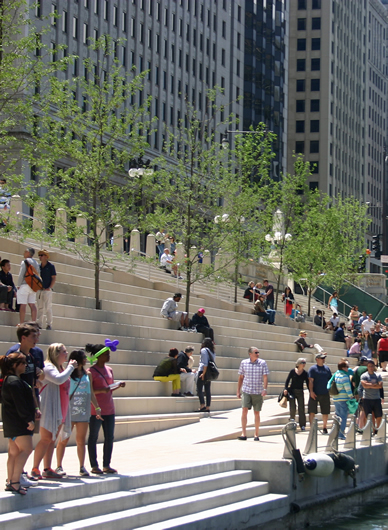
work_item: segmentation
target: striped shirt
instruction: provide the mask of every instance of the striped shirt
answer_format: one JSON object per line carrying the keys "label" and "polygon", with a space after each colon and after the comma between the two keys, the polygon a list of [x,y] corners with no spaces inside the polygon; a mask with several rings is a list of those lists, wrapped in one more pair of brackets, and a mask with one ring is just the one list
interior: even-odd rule
{"label": "striped shirt", "polygon": [[269,374],[269,370],[265,361],[261,359],[258,359],[253,362],[252,363],[250,359],[246,359],[241,362],[238,374],[244,376],[242,388],[242,392],[248,394],[256,394],[258,395],[262,393],[264,389],[263,380],[263,376]]}

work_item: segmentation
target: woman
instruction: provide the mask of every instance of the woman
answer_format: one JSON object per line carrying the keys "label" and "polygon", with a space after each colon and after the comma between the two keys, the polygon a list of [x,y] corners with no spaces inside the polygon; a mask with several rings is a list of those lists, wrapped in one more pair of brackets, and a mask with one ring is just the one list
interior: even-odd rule
{"label": "woman", "polygon": [[386,368],[388,360],[388,336],[386,332],[383,332],[377,344],[378,358],[379,358],[380,366],[381,367],[383,372],[387,372]]}
{"label": "woman", "polygon": [[[71,375],[70,382],[70,400],[71,430],[76,426],[76,439],[77,451],[80,467],[80,476],[90,476],[84,466],[85,460],[85,455],[86,435],[88,430],[91,413],[91,402],[94,406],[96,411],[96,418],[102,420],[100,415],[101,411],[93,390],[90,372],[85,370],[87,359],[84,349],[74,350],[70,355],[69,360],[76,360],[77,366]],[[56,473],[63,474],[62,462],[69,437],[67,438],[60,440],[57,446],[57,466]]]}
{"label": "woman", "polygon": [[299,352],[302,353],[305,348],[309,348],[310,349],[314,347],[314,344],[309,344],[306,342],[307,332],[303,330],[301,330],[299,334],[299,338],[294,341],[297,347]]}
{"label": "woman", "polygon": [[[121,387],[125,387],[125,382],[119,382],[114,385],[114,378],[112,369],[105,364],[110,361],[110,349],[102,344],[87,344],[84,349],[94,355],[102,351],[97,360],[95,365],[91,367],[90,372],[92,379],[92,386],[101,412],[97,415],[98,412],[92,402],[92,414],[90,420],[90,426],[88,442],[88,449],[90,464],[92,468],[92,473],[100,475],[104,473],[111,474],[118,473],[110,465],[113,448],[115,420],[115,410],[113,398],[113,391]],[[104,437],[103,462],[103,470],[99,469],[97,458],[97,444],[98,436],[101,425],[103,429]]]}
{"label": "woman", "polygon": [[244,299],[248,299],[251,303],[253,300],[253,295],[254,291],[253,290],[255,285],[253,281],[250,281],[248,284],[247,288],[245,290],[243,297]]}
{"label": "woman", "polygon": [[348,408],[346,402],[350,399],[354,399],[348,372],[349,368],[348,360],[342,359],[338,364],[338,369],[328,383],[327,388],[329,389],[334,378],[338,390],[338,394],[332,396],[335,408],[336,415],[340,417],[341,421],[339,439],[345,439],[345,431],[348,412]]}
{"label": "woman", "polygon": [[290,371],[286,380],[285,385],[284,395],[289,395],[290,415],[291,419],[295,419],[296,415],[296,400],[298,403],[298,408],[299,424],[302,431],[305,431],[306,425],[304,394],[304,384],[305,382],[308,389],[308,374],[305,369],[306,361],[304,358],[299,358],[296,362],[295,368]]}
{"label": "woman", "polygon": [[354,305],[354,307],[353,305],[349,314],[349,320],[353,330],[354,329],[358,326],[358,321],[360,317],[360,312],[358,311],[358,307]]}
{"label": "woman", "polygon": [[[211,396],[211,381],[206,380],[206,374],[208,367],[209,361],[215,361],[215,347],[213,341],[209,338],[205,338],[201,345],[200,358],[198,373],[197,386],[197,391],[200,403],[200,407],[199,411],[204,412],[210,412]],[[203,387],[205,387],[206,400],[206,407],[205,402],[203,390]]]}
{"label": "woman", "polygon": [[2,405],[2,416],[4,437],[9,438],[7,468],[7,474],[6,491],[23,495],[27,494],[27,489],[20,484],[20,478],[25,464],[33,449],[32,440],[32,435],[34,430],[35,412],[35,408],[32,391],[31,387],[19,377],[25,371],[27,363],[24,355],[20,353],[13,353],[9,355],[0,357],[0,366],[3,379],[4,378],[1,391]]}
{"label": "woman", "polygon": [[374,347],[374,345],[373,340],[369,332],[370,331],[365,330],[362,334],[361,343],[361,354],[369,359],[373,359],[372,358]]}
{"label": "woman", "polygon": [[180,375],[180,368],[178,368],[178,358],[179,352],[177,348],[173,348],[169,350],[169,355],[160,362],[156,368],[153,375],[153,378],[155,381],[166,382],[172,381],[172,392],[171,396],[177,397],[183,395],[180,391],[181,386]]}
{"label": "woman", "polygon": [[[67,359],[67,351],[65,346],[60,343],[53,343],[48,347],[44,371],[45,376],[44,383],[40,391],[41,402],[40,439],[35,449],[33,467],[31,475],[37,478],[56,479],[61,478],[61,474],[57,473],[51,468],[51,464],[55,443],[58,438],[63,427],[62,438],[70,437],[71,431],[71,423],[69,407],[69,399],[70,377],[77,365],[77,361],[73,360],[69,361],[68,365],[65,370],[63,366]],[[43,458],[44,470],[42,475],[38,469]]]}
{"label": "woman", "polygon": [[285,302],[285,315],[290,317],[294,306],[294,302],[295,302],[294,296],[289,286],[286,286],[284,293],[282,295],[282,301]]}
{"label": "woman", "polygon": [[328,308],[334,313],[337,313],[338,315],[338,292],[336,291],[335,290],[329,298],[328,304]]}

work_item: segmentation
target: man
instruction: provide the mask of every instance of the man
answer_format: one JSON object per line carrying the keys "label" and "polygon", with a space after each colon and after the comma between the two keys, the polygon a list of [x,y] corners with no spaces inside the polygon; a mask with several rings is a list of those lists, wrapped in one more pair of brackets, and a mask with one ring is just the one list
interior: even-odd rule
{"label": "man", "polygon": [[207,319],[204,315],[205,313],[205,308],[200,308],[193,316],[190,321],[190,328],[195,328],[196,331],[203,334],[205,338],[208,337],[214,342],[214,332],[212,328],[211,328]]}
{"label": "man", "polygon": [[360,317],[359,316],[358,325],[361,326],[362,326],[362,323],[368,318],[367,315],[366,311],[362,311],[362,313]]}
{"label": "man", "polygon": [[37,321],[40,327],[43,327],[43,318],[46,314],[46,330],[52,330],[52,291],[56,281],[56,271],[55,266],[49,261],[49,253],[45,250],[38,251],[38,256],[41,262],[40,267],[40,274],[43,284],[43,289],[37,293],[38,309],[38,317]]}
{"label": "man", "polygon": [[31,320],[36,322],[37,315],[36,298],[36,294],[26,282],[25,280],[26,268],[25,260],[33,266],[38,274],[39,272],[39,265],[33,257],[36,251],[32,248],[27,248],[24,252],[24,260],[22,261],[17,284],[17,302],[20,306],[19,317],[20,315],[20,323],[24,323],[25,318],[27,303],[31,310]]}
{"label": "man", "polygon": [[373,321],[372,314],[369,314],[365,320],[364,319],[361,325],[362,332],[365,333],[365,331],[368,331],[370,333],[372,328],[375,328],[375,322]]}
{"label": "man", "polygon": [[11,272],[10,273],[11,267],[10,261],[7,259],[3,259],[0,263],[1,270],[0,271],[0,285],[7,286],[7,298],[6,305],[5,309],[12,310],[13,300],[17,290],[13,280]]}
{"label": "man", "polygon": [[309,381],[309,388],[310,396],[308,404],[309,421],[311,427],[317,412],[319,402],[323,423],[323,434],[328,434],[327,426],[328,416],[330,412],[330,396],[327,388],[327,384],[332,375],[330,368],[325,365],[326,353],[322,352],[316,355],[316,365],[311,366],[308,373]]}
{"label": "man", "polygon": [[352,344],[352,338],[347,335],[345,335],[345,323],[341,323],[334,333],[334,341],[339,342],[345,343],[347,351],[348,350],[349,350]]}
{"label": "man", "polygon": [[249,359],[242,360],[240,365],[237,392],[237,397],[242,399],[242,415],[241,419],[242,427],[242,434],[237,438],[240,440],[247,440],[246,432],[248,411],[253,407],[255,419],[255,432],[254,441],[259,441],[260,412],[263,404],[263,398],[267,395],[268,379],[269,370],[265,361],[259,358],[259,350],[255,347],[250,347],[248,351],[249,355]]}
{"label": "man", "polygon": [[264,296],[260,294],[254,305],[254,313],[263,319],[262,321],[263,323],[267,323],[267,321],[269,325],[275,325],[274,323],[275,319],[276,311],[272,309],[265,309],[265,305]]}
{"label": "man", "polygon": [[340,318],[336,312],[334,312],[329,322],[333,331],[336,331],[340,323]]}
{"label": "man", "polygon": [[187,312],[177,311],[177,307],[182,297],[182,293],[175,293],[173,297],[168,298],[164,303],[161,310],[161,315],[169,320],[172,320],[180,323],[180,327],[178,329],[183,331],[187,331],[189,324],[189,320]]}
{"label": "man", "polygon": [[[166,271],[171,273],[171,270],[174,274],[172,275],[176,277],[178,276],[178,268],[177,264],[174,264],[174,257],[176,256],[171,256],[168,248],[165,248],[163,253],[161,254],[160,259],[160,263],[161,267],[165,269]],[[179,276],[179,279],[181,279],[181,276]]]}
{"label": "man", "polygon": [[263,281],[263,286],[265,289],[265,308],[268,309],[268,308],[273,310],[274,304],[274,290],[273,285],[269,284],[268,278]]}
{"label": "man", "polygon": [[[321,310],[316,310],[316,314],[314,317],[314,324],[322,328],[326,328],[326,320],[323,318]],[[322,318],[323,320],[323,326],[322,323]]]}
{"label": "man", "polygon": [[184,351],[181,351],[178,356],[177,365],[180,371],[181,387],[181,391],[185,396],[189,396],[191,397],[195,395],[195,375],[196,371],[191,369],[190,365],[192,360],[192,355],[194,350],[194,346],[187,346]]}
{"label": "man", "polygon": [[377,434],[377,430],[381,424],[382,416],[382,400],[381,391],[383,387],[383,383],[381,375],[376,373],[376,366],[373,360],[368,360],[367,367],[367,372],[361,375],[360,381],[360,385],[362,388],[362,404],[365,415],[365,419],[367,419],[369,414],[374,414],[375,422],[375,427],[374,434]]}

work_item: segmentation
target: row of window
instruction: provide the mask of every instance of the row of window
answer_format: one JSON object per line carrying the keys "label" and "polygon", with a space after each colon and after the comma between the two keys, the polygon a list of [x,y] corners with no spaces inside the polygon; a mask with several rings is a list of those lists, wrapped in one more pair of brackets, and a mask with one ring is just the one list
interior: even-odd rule
{"label": "row of window", "polygon": [[[318,99],[313,99],[311,100],[310,101],[310,112],[319,112],[320,110],[320,100]],[[296,100],[296,112],[305,112],[306,102],[305,100]]]}
{"label": "row of window", "polygon": [[[320,58],[312,58],[311,61],[311,71],[320,71]],[[297,59],[297,63],[296,68],[297,71],[306,71],[306,59]]]}
{"label": "row of window", "polygon": [[[306,88],[306,80],[304,79],[297,79],[296,82],[296,91],[299,92],[305,92]],[[320,91],[320,80],[319,78],[317,79],[311,79],[310,82],[310,90],[313,91]]]}
{"label": "row of window", "polygon": [[[321,28],[321,18],[319,17],[313,17],[311,20],[311,29],[314,30],[320,30]],[[298,18],[297,23],[297,29],[300,31],[305,31],[307,27],[307,19],[305,18]]]}
{"label": "row of window", "polygon": [[[305,141],[296,141],[295,144],[295,152],[298,154],[305,154]],[[311,140],[310,143],[310,151],[309,149],[310,154],[319,153],[319,140]]]}
{"label": "row of window", "polygon": [[[318,133],[320,129],[320,124],[319,120],[310,120],[310,133]],[[296,123],[295,132],[298,133],[305,133],[305,120],[297,120]]]}
{"label": "row of window", "polygon": [[[307,38],[298,38],[297,41],[297,50],[300,51],[306,51]],[[321,48],[321,39],[319,38],[311,38],[311,50],[315,51],[316,50],[320,50]]]}
{"label": "row of window", "polygon": [[[316,9],[321,9],[321,0],[311,0],[311,5],[309,0],[309,4],[313,10]],[[298,10],[305,10],[309,7],[308,6],[307,0],[298,0]]]}

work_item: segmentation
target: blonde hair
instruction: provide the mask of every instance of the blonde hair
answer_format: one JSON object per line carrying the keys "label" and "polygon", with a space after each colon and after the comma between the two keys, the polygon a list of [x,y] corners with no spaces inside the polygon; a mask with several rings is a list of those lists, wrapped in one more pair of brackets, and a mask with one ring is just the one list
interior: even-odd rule
{"label": "blonde hair", "polygon": [[47,352],[46,362],[48,362],[52,364],[59,370],[60,366],[58,362],[59,353],[62,348],[65,348],[64,344],[60,343],[53,343],[48,347]]}

